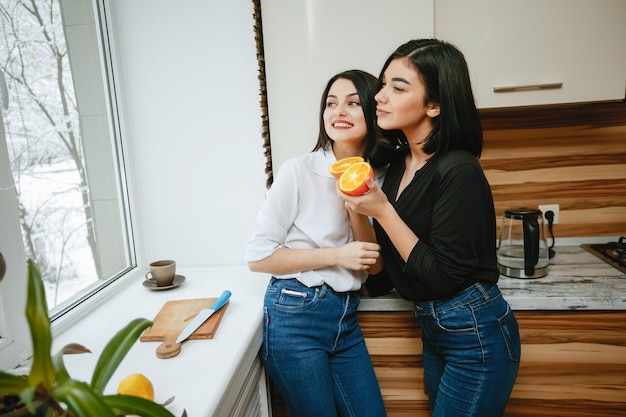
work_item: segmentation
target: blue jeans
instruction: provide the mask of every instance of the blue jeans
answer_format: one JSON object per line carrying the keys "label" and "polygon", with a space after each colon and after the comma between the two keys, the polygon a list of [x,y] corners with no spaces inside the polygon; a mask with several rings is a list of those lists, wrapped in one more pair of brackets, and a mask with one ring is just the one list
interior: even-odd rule
{"label": "blue jeans", "polygon": [[268,374],[281,393],[292,417],[331,417],[335,416],[354,417],[386,417],[380,390],[356,315],[356,311],[360,301],[358,294],[350,292],[338,293],[326,285],[310,288],[305,286],[295,279],[278,279],[272,278],[266,290],[264,306],[264,334],[262,354]]}
{"label": "blue jeans", "polygon": [[472,417],[494,417],[502,415],[506,406],[516,378],[521,354],[520,338],[517,320],[496,284],[476,283],[447,300],[415,303],[415,314],[422,328],[424,371],[425,385],[434,417]]}

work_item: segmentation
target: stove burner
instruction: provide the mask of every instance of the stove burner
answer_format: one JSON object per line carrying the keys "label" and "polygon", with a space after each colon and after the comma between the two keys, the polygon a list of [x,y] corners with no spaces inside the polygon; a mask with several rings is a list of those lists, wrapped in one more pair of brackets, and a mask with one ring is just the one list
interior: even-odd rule
{"label": "stove burner", "polygon": [[610,242],[602,244],[597,244],[581,245],[586,249],[593,254],[606,261],[623,272],[626,272],[626,237],[622,236],[617,242]]}

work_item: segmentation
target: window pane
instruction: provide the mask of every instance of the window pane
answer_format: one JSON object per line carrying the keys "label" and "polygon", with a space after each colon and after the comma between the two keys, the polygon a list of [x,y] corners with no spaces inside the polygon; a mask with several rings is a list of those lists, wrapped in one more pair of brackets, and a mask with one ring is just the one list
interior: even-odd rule
{"label": "window pane", "polygon": [[101,19],[105,19],[104,1],[100,5],[82,1],[62,0],[3,0],[0,4],[0,62],[8,88],[8,108],[3,112],[9,156],[17,193],[22,230],[27,257],[34,258],[44,279],[49,308],[54,317],[101,288],[135,265],[129,232],[124,177],[113,90],[107,33],[100,33]]}

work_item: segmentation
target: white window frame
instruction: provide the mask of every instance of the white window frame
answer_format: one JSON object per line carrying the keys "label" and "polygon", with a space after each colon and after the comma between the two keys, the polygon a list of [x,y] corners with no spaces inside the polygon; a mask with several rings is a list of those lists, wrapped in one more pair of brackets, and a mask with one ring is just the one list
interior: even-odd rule
{"label": "white window frame", "polygon": [[[70,303],[67,307],[52,316],[54,333],[59,333],[112,294],[126,280],[120,279],[138,268],[133,229],[131,221],[130,194],[127,184],[125,163],[121,146],[123,126],[121,106],[118,95],[119,87],[115,85],[116,69],[115,53],[111,23],[111,3],[107,0],[59,0],[63,11],[63,21],[70,57],[77,97],[81,110],[81,125],[86,132],[84,140],[86,164],[96,221],[99,250],[107,268],[105,275],[111,277],[106,284],[88,294],[79,305]],[[9,369],[26,364],[32,353],[29,329],[24,312],[26,299],[26,258],[19,221],[16,198],[4,133],[4,125],[0,119],[0,220],[0,250],[7,263],[7,273],[0,285],[0,369]],[[127,197],[122,215],[117,200],[117,183]],[[120,170],[111,174],[110,166],[117,156]],[[92,133],[111,130],[110,134],[97,136]],[[120,250],[120,235],[126,246]],[[99,68],[95,63],[99,56],[101,64]],[[122,227],[111,227],[119,223]],[[125,218],[118,222],[120,216]]]}
{"label": "white window frame", "polygon": [[[22,235],[20,227],[16,193],[13,184],[12,174],[10,169],[8,152],[5,139],[4,124],[0,113],[0,250],[6,262],[6,274],[0,285],[0,310],[4,314],[0,314],[0,335],[7,335],[0,338],[0,369],[10,369],[25,362],[30,354],[30,336],[28,330],[28,326],[24,312],[26,293],[26,260],[25,251],[22,241]],[[0,73],[0,90],[5,89],[4,78]]]}

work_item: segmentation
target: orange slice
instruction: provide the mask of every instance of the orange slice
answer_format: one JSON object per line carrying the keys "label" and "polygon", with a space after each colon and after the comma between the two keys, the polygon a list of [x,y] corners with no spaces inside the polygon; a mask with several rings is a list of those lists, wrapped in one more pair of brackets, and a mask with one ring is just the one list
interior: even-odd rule
{"label": "orange slice", "polygon": [[335,178],[339,179],[345,170],[351,165],[357,162],[362,162],[365,160],[361,157],[357,156],[355,157],[349,157],[341,159],[330,165],[329,171]]}
{"label": "orange slice", "polygon": [[349,166],[344,172],[339,179],[339,187],[341,191],[348,195],[357,196],[361,195],[368,191],[369,189],[365,181],[367,176],[374,178],[374,172],[372,167],[366,162],[356,162]]}

